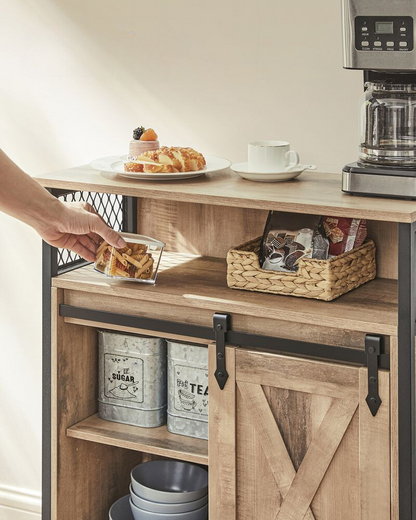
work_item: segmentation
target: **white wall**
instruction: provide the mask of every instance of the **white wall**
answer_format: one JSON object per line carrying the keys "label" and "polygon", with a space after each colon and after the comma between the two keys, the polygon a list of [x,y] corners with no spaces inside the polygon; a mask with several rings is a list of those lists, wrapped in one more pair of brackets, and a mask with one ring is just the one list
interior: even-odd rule
{"label": "white wall", "polygon": [[[126,152],[132,129],[141,124],[155,128],[163,144],[193,146],[203,152],[227,157],[236,162],[246,159],[246,142],[257,139],[288,139],[306,163],[316,163],[321,171],[339,172],[344,164],[357,158],[358,100],[362,88],[361,73],[342,70],[339,0],[328,0],[287,2],[282,0],[90,0],[2,0],[0,19],[0,146],[29,173],[36,174],[88,162],[97,157]],[[30,490],[27,511],[38,511],[36,499],[40,492],[41,396],[41,275],[40,242],[32,231],[4,216],[0,216],[0,344],[2,364],[0,383],[0,497],[9,496],[7,508],[0,508],[0,520],[12,518],[9,507],[17,507],[19,491]],[[10,488],[16,492],[10,500]]]}

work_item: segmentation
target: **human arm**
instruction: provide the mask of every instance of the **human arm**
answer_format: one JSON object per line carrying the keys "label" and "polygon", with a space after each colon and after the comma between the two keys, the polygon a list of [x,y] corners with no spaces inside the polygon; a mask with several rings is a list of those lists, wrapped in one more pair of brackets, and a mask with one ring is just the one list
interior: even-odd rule
{"label": "human arm", "polygon": [[119,248],[125,246],[125,242],[115,231],[108,227],[89,204],[83,203],[64,203],[55,198],[35,180],[20,169],[4,152],[0,149],[0,211],[5,213],[33,227],[44,240],[54,247],[69,249],[89,261],[95,261],[95,251],[100,237],[106,240],[109,244]]}

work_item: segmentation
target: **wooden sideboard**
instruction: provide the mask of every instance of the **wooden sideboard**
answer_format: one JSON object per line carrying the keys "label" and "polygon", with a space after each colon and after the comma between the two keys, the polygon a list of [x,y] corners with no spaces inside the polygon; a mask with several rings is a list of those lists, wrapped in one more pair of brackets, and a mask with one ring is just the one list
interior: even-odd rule
{"label": "wooden sideboard", "polygon": [[[181,182],[141,182],[120,178],[84,167],[51,173],[37,180],[62,200],[89,199],[103,215],[125,230],[155,236],[167,244],[156,286],[113,281],[93,271],[91,266],[44,245],[44,369],[43,520],[105,520],[111,503],[128,492],[129,472],[137,463],[156,457],[179,459],[209,466],[210,520],[351,520],[410,520],[414,517],[415,453],[415,238],[416,202],[353,197],[340,192],[341,176],[306,172],[297,180],[279,184],[254,183],[242,180],[229,171]],[[261,234],[268,210],[368,219],[369,235],[377,245],[378,278],[332,302],[231,290],[226,286],[226,250]],[[187,340],[209,346],[209,442],[171,434],[165,428],[146,429],[103,421],[97,417],[97,328]],[[221,343],[225,342],[225,368],[228,378],[222,390],[215,377]],[[369,392],[382,400],[374,417],[366,401]]]}

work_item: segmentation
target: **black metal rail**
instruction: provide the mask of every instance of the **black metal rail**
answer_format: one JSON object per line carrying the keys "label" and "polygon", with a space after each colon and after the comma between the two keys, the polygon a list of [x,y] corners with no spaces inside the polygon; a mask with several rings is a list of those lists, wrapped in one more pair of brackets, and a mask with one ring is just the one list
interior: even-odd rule
{"label": "black metal rail", "polygon": [[[240,332],[232,330],[232,316],[230,316],[228,327],[224,334],[226,344],[249,348],[259,348],[289,354],[315,357],[321,359],[367,366],[367,353],[363,350],[312,343],[300,341]],[[185,323],[167,321],[158,319],[108,312],[61,304],[59,310],[60,316],[94,322],[145,330],[162,334],[173,334],[210,341],[216,341],[216,331],[214,327],[207,327]],[[379,368],[390,369],[390,359],[388,354],[382,353],[379,358]]]}

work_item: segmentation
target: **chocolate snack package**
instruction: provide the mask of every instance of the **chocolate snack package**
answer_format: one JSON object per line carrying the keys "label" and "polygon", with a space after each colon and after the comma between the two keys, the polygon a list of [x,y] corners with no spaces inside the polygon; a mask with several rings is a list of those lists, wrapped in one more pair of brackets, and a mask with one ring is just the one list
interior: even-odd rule
{"label": "chocolate snack package", "polygon": [[363,244],[367,236],[367,227],[366,220],[340,217],[327,217],[322,218],[322,225],[329,240],[329,253],[330,257],[337,256],[360,246]]}
{"label": "chocolate snack package", "polygon": [[328,259],[329,255],[329,239],[326,237],[322,227],[320,225],[314,234],[313,241],[313,251],[312,258],[322,260]]}
{"label": "chocolate snack package", "polygon": [[293,214],[271,211],[268,217],[262,239],[260,250],[260,264],[263,269],[270,270],[288,272],[297,272],[299,265],[300,258],[312,258],[313,250],[314,235],[318,228],[320,220],[320,216],[299,214]]}

